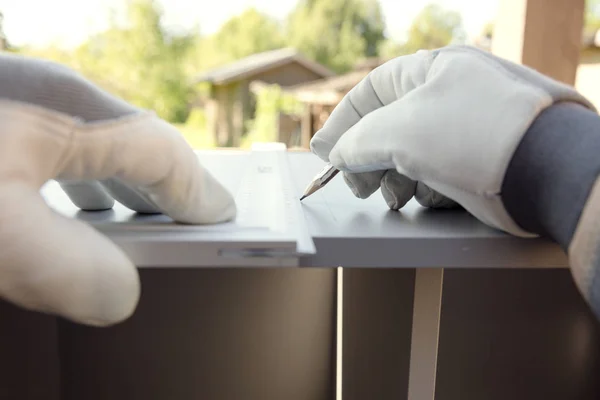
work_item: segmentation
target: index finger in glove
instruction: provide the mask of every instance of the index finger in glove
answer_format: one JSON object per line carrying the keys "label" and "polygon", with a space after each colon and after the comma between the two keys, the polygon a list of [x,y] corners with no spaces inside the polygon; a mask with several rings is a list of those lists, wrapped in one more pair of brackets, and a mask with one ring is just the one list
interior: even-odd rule
{"label": "index finger in glove", "polygon": [[123,193],[123,184],[131,189],[130,198],[137,192],[148,202],[178,222],[195,224],[223,222],[235,218],[236,208],[231,194],[201,164],[196,155],[179,132],[173,126],[150,113],[141,113],[110,123],[97,123],[82,125],[73,140],[73,155],[60,174],[60,179],[75,180],[97,180],[115,183],[107,188],[114,194]]}
{"label": "index finger in glove", "polygon": [[425,82],[428,65],[428,59],[431,53],[423,51],[412,55],[399,57],[387,62],[373,70],[343,97],[341,101],[335,108],[324,125],[315,135],[311,141],[311,150],[319,157],[325,161],[329,161],[329,154],[341,136],[368,114],[401,98],[406,94]]}
{"label": "index finger in glove", "polygon": [[[342,136],[365,116],[372,112],[393,102],[425,81],[426,71],[424,60],[429,53],[425,52],[420,52],[414,55],[399,57],[388,62],[373,70],[352,89],[347,94],[335,108],[322,128],[315,135],[311,141],[311,151],[325,161],[329,161],[329,154]],[[409,200],[408,193],[414,190],[414,183],[408,179],[401,179],[395,173],[386,178],[386,170],[357,173],[344,173],[346,182],[356,196],[360,198],[367,198],[381,187],[385,200],[392,209],[399,209]],[[382,183],[390,181],[395,183],[395,192],[388,190]],[[398,185],[402,181],[407,185]]]}

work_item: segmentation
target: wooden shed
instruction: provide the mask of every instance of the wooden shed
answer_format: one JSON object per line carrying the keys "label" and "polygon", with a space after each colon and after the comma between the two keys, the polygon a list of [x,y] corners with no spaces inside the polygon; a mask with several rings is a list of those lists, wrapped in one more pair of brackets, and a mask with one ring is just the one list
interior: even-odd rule
{"label": "wooden shed", "polygon": [[291,48],[285,48],[276,50],[255,54],[215,69],[205,72],[195,80],[195,84],[208,83],[210,86],[208,99],[203,102],[206,110],[208,132],[214,136],[217,146],[224,147],[230,146],[239,147],[242,136],[246,130],[243,123],[254,116],[255,108],[255,100],[250,89],[250,84],[254,81],[258,81],[268,84],[276,84],[282,86],[291,86],[332,76],[335,74],[325,67],[304,57],[297,51]]}
{"label": "wooden shed", "polygon": [[310,140],[315,133],[321,128],[335,107],[347,93],[363,79],[372,70],[386,61],[386,59],[378,58],[370,58],[357,64],[352,71],[342,75],[334,76],[285,88],[286,92],[291,93],[306,106],[301,124],[302,136],[301,147],[308,148]]}

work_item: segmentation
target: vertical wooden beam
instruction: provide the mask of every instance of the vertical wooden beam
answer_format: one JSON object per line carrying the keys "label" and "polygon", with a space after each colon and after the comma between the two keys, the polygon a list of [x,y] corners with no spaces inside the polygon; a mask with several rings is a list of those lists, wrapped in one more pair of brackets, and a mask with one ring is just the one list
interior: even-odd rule
{"label": "vertical wooden beam", "polygon": [[585,0],[501,0],[499,8],[493,37],[492,52],[499,56],[531,67],[542,73],[573,86],[575,82],[581,47],[585,5]]}
{"label": "vertical wooden beam", "polygon": [[312,103],[305,103],[305,107],[301,123],[301,147],[306,149],[310,149],[310,141],[312,137],[312,123],[313,125]]}
{"label": "vertical wooden beam", "polygon": [[244,81],[233,84],[232,94],[233,98],[232,100],[231,121],[231,147],[240,147],[244,130],[244,123],[246,119],[246,110],[247,104],[246,97],[246,93],[249,89],[249,81]]}
{"label": "vertical wooden beam", "polygon": [[219,111],[220,107],[218,99],[216,96],[216,90],[214,85],[210,84],[209,95],[205,106],[207,122],[207,134],[211,136],[216,146],[218,142],[218,137]]}
{"label": "vertical wooden beam", "polygon": [[[345,268],[343,272],[342,327],[341,391],[343,400],[406,400],[409,386],[411,356],[411,343],[415,290],[415,269],[357,268]],[[432,400],[425,397],[414,397],[419,400]],[[421,354],[430,349],[420,349]],[[424,359],[425,364],[431,360]]]}

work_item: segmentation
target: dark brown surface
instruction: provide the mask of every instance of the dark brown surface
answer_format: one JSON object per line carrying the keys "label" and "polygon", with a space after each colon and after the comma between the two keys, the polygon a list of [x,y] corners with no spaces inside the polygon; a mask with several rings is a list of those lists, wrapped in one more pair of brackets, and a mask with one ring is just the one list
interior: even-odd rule
{"label": "dark brown surface", "polygon": [[[87,328],[62,321],[59,325],[60,340],[57,340],[56,319],[0,303],[1,338],[0,345],[0,399],[57,400],[62,389],[62,400],[136,399],[269,400],[333,400],[335,270],[204,270],[184,270],[143,270],[143,297],[137,313],[128,322],[109,329]],[[593,400],[600,398],[600,329],[573,284],[568,270],[445,270],[436,400],[493,399]],[[344,400],[383,399],[406,399],[414,274],[413,270],[344,270]],[[60,374],[56,343],[60,343],[62,366]]]}
{"label": "dark brown surface", "polygon": [[414,270],[404,269],[344,269],[343,348],[343,384],[342,391],[344,400],[401,400],[407,398],[412,320],[414,277]]}
{"label": "dark brown surface", "polygon": [[59,378],[60,373],[57,346],[57,324],[55,318],[41,314],[25,311],[8,303],[0,301],[0,400],[58,400],[60,395]]}
{"label": "dark brown surface", "polygon": [[556,400],[598,400],[600,396],[600,329],[575,287],[567,269],[553,270],[446,270],[444,277],[436,400],[484,399],[489,400],[529,400],[533,399]]}
{"label": "dark brown surface", "polygon": [[62,322],[59,329],[62,366],[63,400],[137,400],[191,399],[214,400],[330,400],[334,398],[335,269],[273,269],[255,270],[195,269],[173,270],[146,269],[142,271],[143,294],[137,313],[126,323],[107,329],[95,329]]}

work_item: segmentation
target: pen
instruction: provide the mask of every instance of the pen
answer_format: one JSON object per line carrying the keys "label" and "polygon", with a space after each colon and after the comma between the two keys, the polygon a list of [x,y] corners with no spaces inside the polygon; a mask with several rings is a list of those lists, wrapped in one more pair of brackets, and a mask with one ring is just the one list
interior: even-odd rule
{"label": "pen", "polygon": [[327,164],[320,173],[316,175],[306,188],[303,194],[300,199],[300,201],[311,195],[323,187],[336,176],[339,170],[334,167],[330,164]]}

